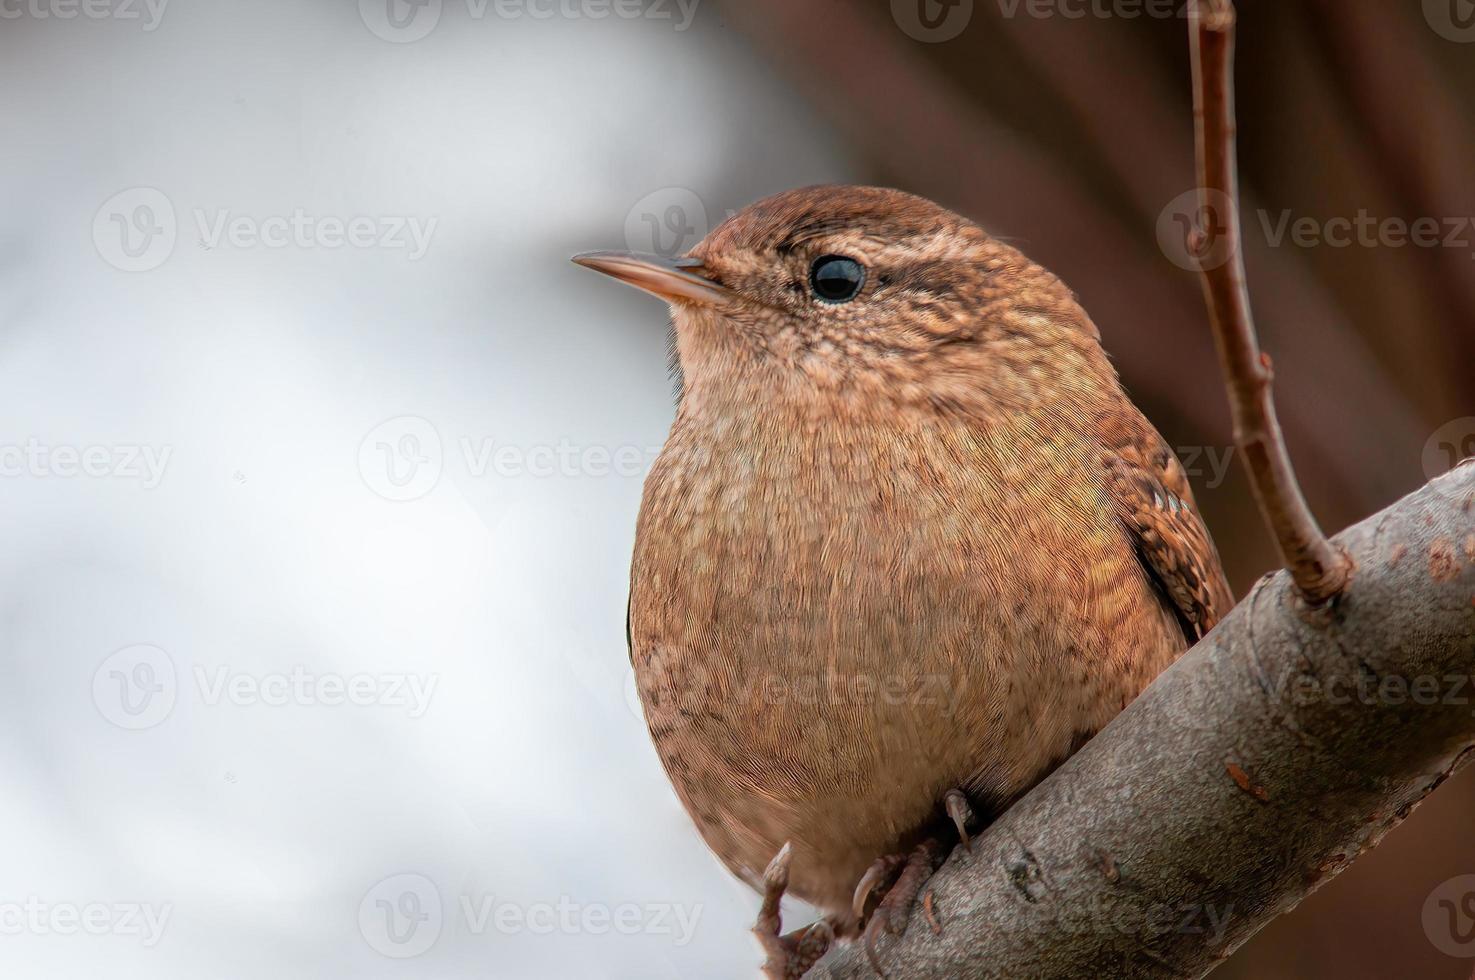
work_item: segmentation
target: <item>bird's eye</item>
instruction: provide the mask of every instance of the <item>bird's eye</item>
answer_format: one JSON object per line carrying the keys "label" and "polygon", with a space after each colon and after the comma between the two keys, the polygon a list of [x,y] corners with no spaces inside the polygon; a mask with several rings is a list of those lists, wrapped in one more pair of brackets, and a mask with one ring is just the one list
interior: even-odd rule
{"label": "bird's eye", "polygon": [[811,287],[818,298],[829,303],[843,303],[854,299],[859,293],[865,281],[866,274],[865,267],[859,262],[849,257],[834,255],[826,255],[816,260],[811,267],[810,279]]}

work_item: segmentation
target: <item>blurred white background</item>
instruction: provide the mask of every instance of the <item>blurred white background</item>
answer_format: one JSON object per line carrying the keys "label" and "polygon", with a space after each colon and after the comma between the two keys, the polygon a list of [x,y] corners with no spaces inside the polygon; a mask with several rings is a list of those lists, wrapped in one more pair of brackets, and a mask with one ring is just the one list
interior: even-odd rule
{"label": "blurred white background", "polygon": [[757,901],[710,858],[669,789],[633,700],[623,633],[628,560],[643,472],[672,415],[661,306],[567,263],[570,253],[596,247],[685,248],[729,209],[790,185],[855,178],[836,141],[726,29],[715,7],[490,1],[5,0],[0,6],[0,209],[0,728],[0,976],[22,978],[728,977],[753,975],[760,954],[747,933]]}

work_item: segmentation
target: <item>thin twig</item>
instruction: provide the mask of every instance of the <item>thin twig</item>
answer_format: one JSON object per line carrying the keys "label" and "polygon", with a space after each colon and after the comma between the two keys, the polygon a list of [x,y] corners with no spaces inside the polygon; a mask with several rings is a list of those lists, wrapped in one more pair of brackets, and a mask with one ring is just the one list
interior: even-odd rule
{"label": "thin twig", "polygon": [[1201,214],[1212,223],[1193,232],[1192,250],[1199,256],[1205,297],[1231,404],[1236,444],[1248,468],[1255,496],[1300,594],[1312,605],[1322,605],[1342,592],[1350,576],[1351,560],[1328,540],[1308,508],[1292,468],[1271,397],[1271,359],[1259,349],[1251,313],[1241,246],[1232,71],[1235,15],[1232,0],[1197,0],[1192,7],[1191,34]]}

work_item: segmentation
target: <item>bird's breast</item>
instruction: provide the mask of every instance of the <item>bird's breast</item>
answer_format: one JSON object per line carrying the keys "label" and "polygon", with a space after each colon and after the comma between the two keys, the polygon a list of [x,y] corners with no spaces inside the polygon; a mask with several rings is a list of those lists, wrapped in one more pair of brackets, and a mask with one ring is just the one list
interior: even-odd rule
{"label": "bird's breast", "polygon": [[949,787],[963,785],[985,797],[1007,798],[1068,751],[1074,739],[1117,711],[1141,656],[1114,634],[1140,619],[1158,627],[1164,616],[1082,460],[1092,448],[1062,433],[1053,447],[1015,433],[939,421],[926,424],[820,429],[803,425],[677,425],[646,483],[632,570],[632,655],[651,731],[677,789],[711,846],[737,870],[758,870],[784,840],[805,837],[840,866],[867,862],[915,829]]}

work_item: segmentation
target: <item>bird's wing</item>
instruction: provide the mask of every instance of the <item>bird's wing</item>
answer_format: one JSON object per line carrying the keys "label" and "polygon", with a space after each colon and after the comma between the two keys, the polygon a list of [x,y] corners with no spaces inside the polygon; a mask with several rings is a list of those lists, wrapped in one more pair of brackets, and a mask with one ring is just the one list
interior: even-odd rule
{"label": "bird's wing", "polygon": [[1109,420],[1102,432],[1107,491],[1141,561],[1174,608],[1190,644],[1205,635],[1234,604],[1216,548],[1194,502],[1189,482],[1177,458],[1150,424],[1133,409]]}

